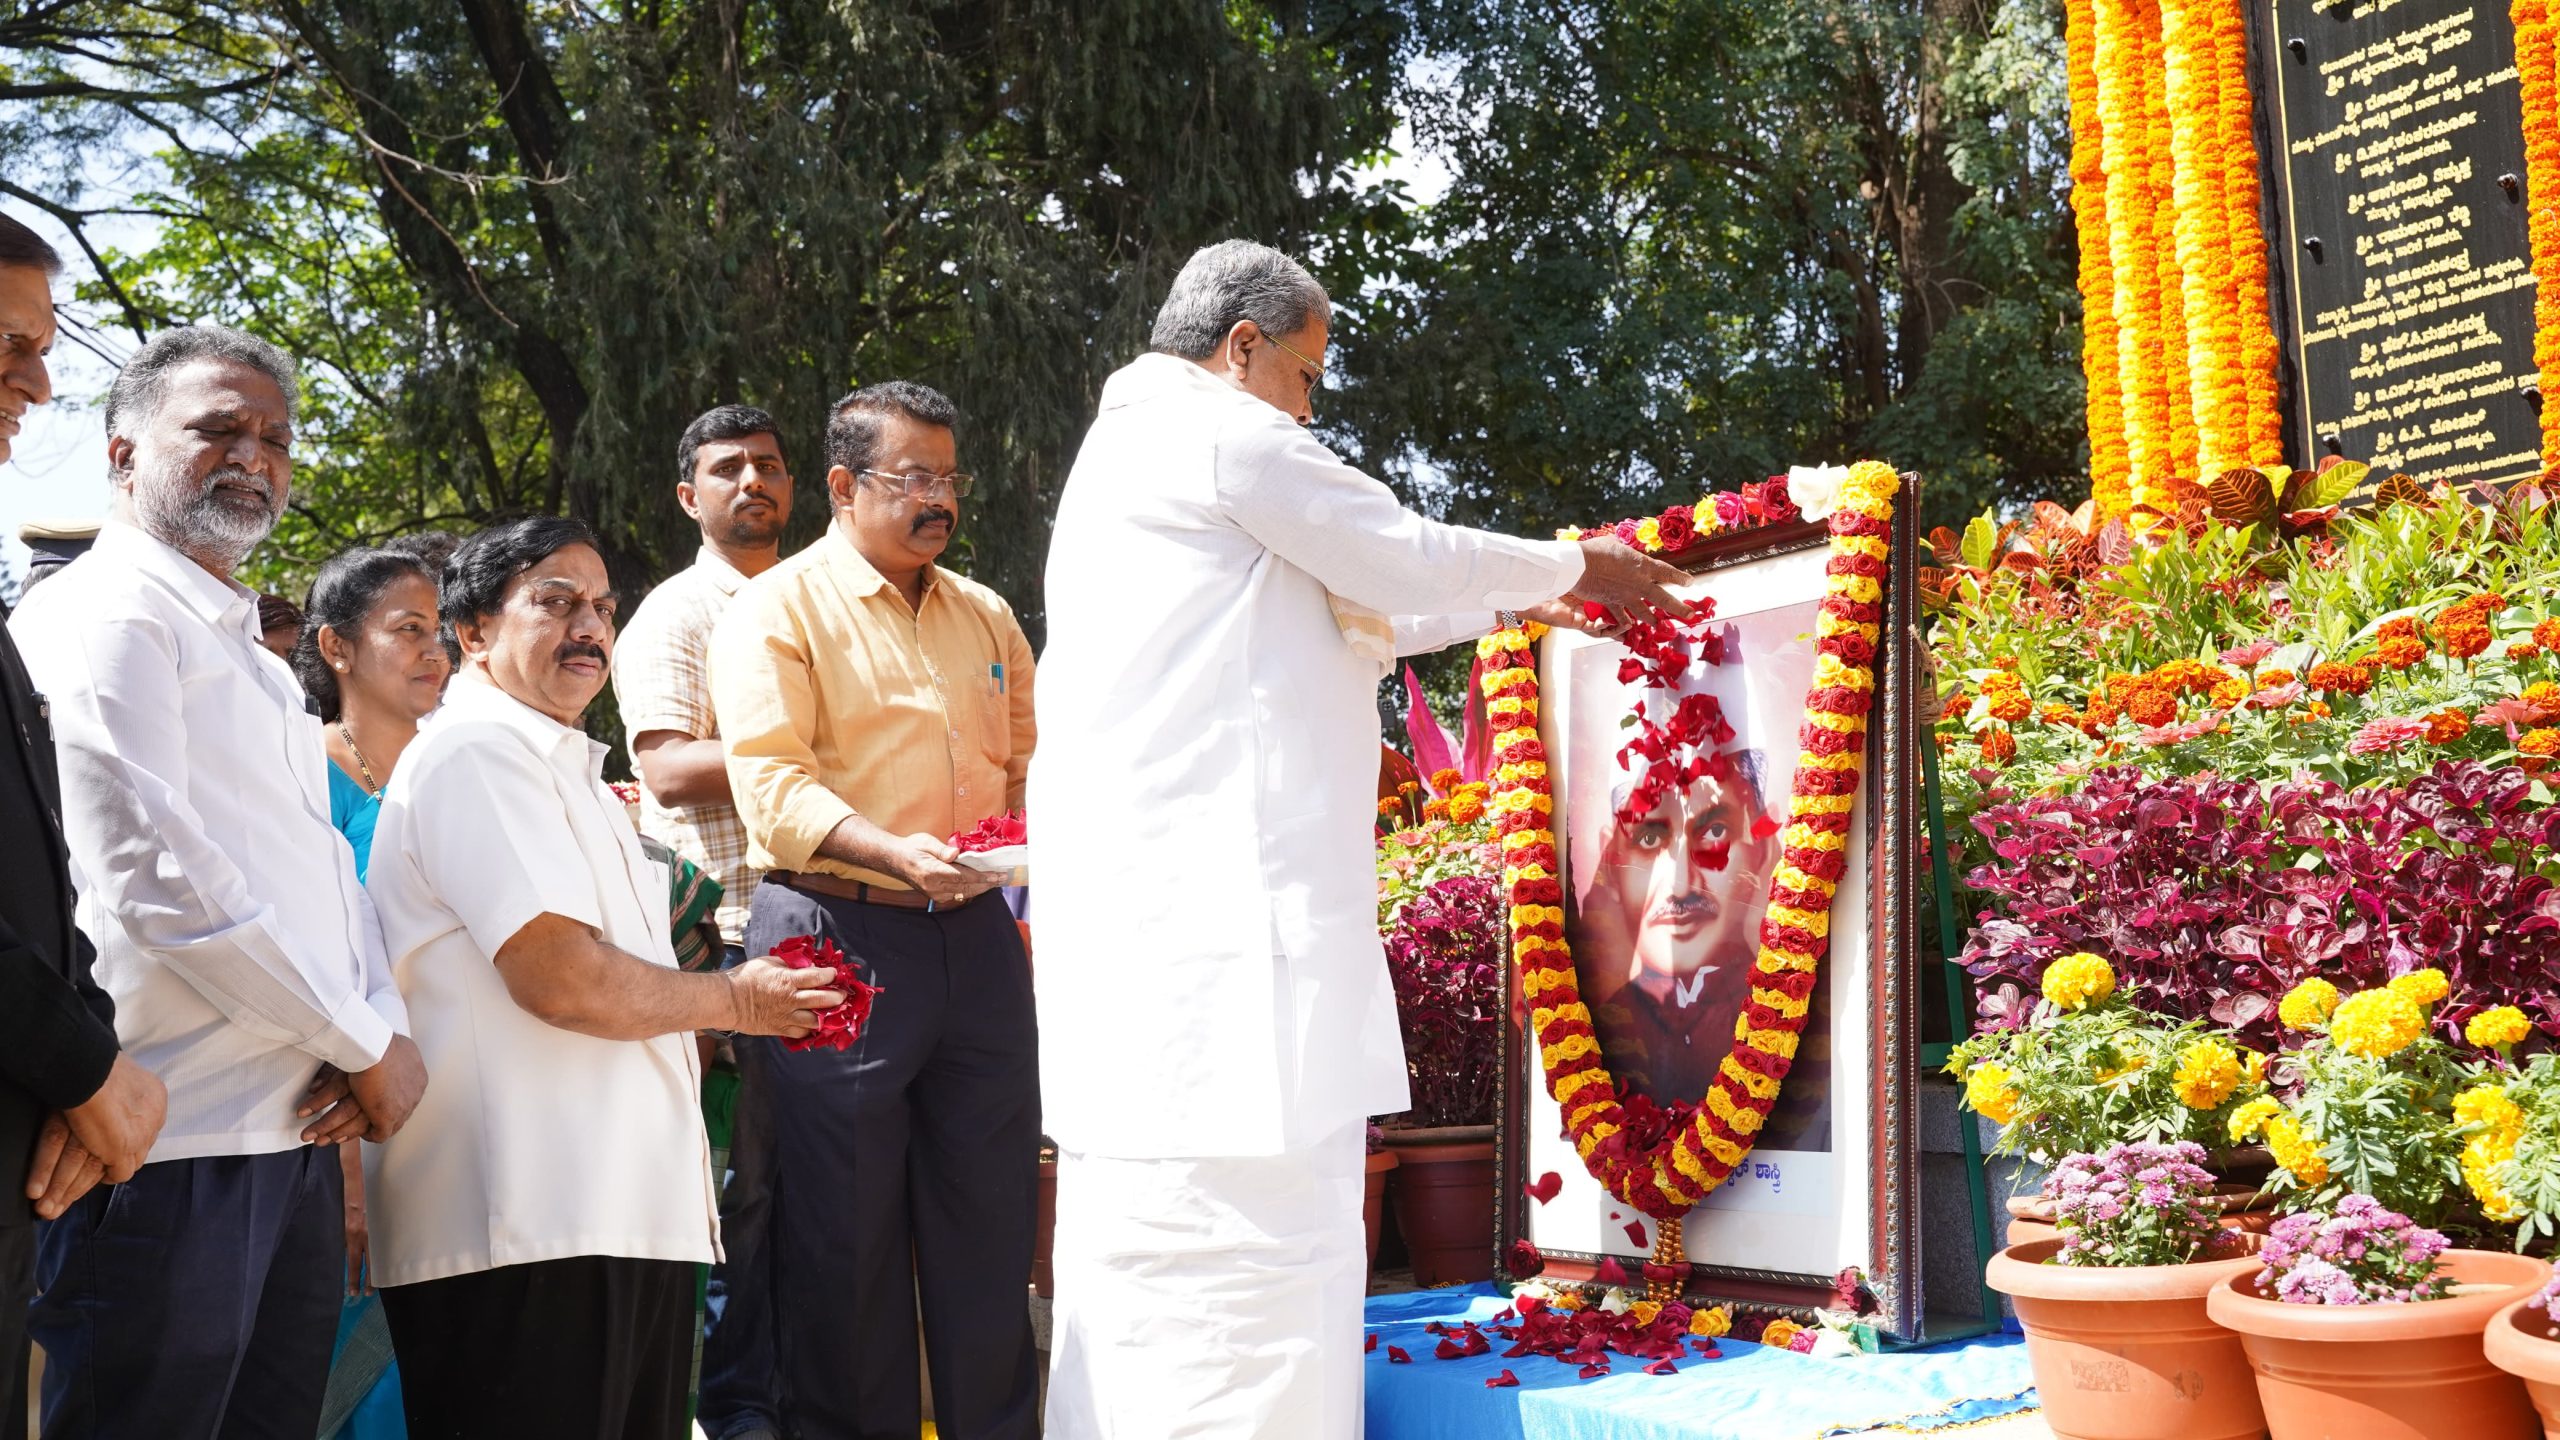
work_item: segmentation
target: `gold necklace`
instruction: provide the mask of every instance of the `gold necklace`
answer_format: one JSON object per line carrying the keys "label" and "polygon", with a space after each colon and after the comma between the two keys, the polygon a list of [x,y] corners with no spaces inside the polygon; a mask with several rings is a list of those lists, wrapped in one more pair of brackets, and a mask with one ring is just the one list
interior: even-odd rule
{"label": "gold necklace", "polygon": [[358,765],[363,786],[368,795],[380,793],[369,765],[357,744],[348,723],[342,718],[338,725],[339,732]]}

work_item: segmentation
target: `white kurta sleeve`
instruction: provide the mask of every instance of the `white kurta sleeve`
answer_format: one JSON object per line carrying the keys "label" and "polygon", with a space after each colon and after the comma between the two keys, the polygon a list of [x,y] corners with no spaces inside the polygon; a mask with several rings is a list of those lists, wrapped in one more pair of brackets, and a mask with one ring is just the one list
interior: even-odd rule
{"label": "white kurta sleeve", "polygon": [[1274,410],[1268,422],[1255,415],[1229,424],[1219,437],[1215,468],[1216,503],[1232,521],[1274,553],[1312,575],[1334,594],[1390,616],[1422,617],[1518,608],[1558,597],[1581,579],[1582,550],[1571,542],[1526,540],[1432,521],[1405,508],[1387,486],[1344,463],[1308,432]]}
{"label": "white kurta sleeve", "polygon": [[338,963],[324,965],[311,947],[343,938],[291,935],[227,852],[211,839],[187,795],[192,756],[174,638],[155,623],[136,619],[108,626],[41,624],[13,627],[36,678],[52,696],[67,832],[84,878],[138,950],[169,967],[242,1031],[297,1048],[346,1072],[363,1071],[379,1061],[403,1012],[383,1013],[364,992],[347,993]]}
{"label": "white kurta sleeve", "polygon": [[1398,617],[1393,623],[1396,651],[1399,656],[1417,656],[1433,653],[1455,644],[1479,638],[1493,631],[1498,617],[1488,609],[1444,615]]}

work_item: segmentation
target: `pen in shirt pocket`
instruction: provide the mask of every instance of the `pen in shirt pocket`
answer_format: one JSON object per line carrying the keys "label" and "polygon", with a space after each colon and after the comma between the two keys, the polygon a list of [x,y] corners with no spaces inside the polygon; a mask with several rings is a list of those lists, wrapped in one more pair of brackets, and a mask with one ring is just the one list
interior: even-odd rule
{"label": "pen in shirt pocket", "polygon": [[999,662],[990,665],[989,676],[994,692],[1001,695],[1008,693],[1004,666]]}

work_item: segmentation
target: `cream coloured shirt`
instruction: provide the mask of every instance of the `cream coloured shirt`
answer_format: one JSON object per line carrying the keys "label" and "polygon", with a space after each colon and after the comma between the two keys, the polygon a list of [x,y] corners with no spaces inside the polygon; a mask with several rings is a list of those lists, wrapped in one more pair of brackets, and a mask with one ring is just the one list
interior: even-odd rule
{"label": "cream coloured shirt", "polygon": [[600,781],[604,748],[468,673],[452,683],[444,710],[408,749],[385,792],[367,879],[431,1082],[405,1128],[385,1145],[366,1147],[376,1283],[407,1284],[515,1264],[589,1255],[705,1262],[718,1257],[709,1151],[698,1108],[699,1066],[689,1032],[619,1042],[550,1026],[516,1005],[491,957],[531,920],[550,912],[595,928],[606,942],[648,963],[673,968],[664,869],[645,858],[624,806]]}

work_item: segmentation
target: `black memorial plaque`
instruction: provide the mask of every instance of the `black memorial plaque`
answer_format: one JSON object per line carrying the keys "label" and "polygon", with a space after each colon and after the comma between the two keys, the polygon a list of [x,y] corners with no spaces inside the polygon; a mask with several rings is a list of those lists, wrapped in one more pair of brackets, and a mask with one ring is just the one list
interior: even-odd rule
{"label": "black memorial plaque", "polygon": [[2393,472],[2460,485],[2512,482],[2540,472],[2533,350],[2534,306],[2516,57],[2506,0],[2274,0],[2268,69],[2276,76],[2281,265],[2290,280],[2295,409],[2306,449],[2371,462],[2368,489]]}

